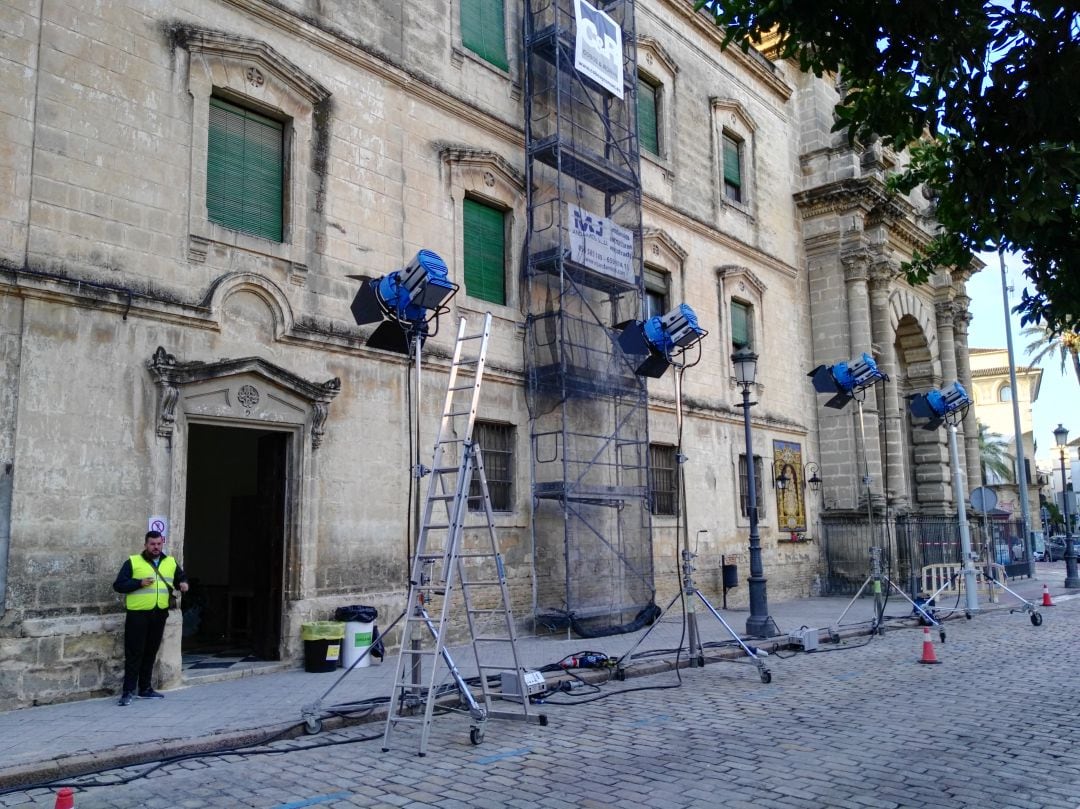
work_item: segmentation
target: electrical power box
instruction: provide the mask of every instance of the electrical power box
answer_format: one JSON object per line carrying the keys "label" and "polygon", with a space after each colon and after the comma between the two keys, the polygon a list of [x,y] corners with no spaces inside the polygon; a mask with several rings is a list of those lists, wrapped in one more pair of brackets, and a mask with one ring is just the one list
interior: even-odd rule
{"label": "electrical power box", "polygon": [[789,635],[790,642],[794,645],[799,647],[806,652],[812,651],[817,649],[819,644],[818,629],[804,627]]}
{"label": "electrical power box", "polygon": [[520,683],[524,683],[526,696],[530,697],[544,692],[547,688],[545,677],[541,672],[533,670],[526,670],[521,673],[520,681],[517,672],[511,671],[501,671],[501,692],[504,699],[521,702]]}

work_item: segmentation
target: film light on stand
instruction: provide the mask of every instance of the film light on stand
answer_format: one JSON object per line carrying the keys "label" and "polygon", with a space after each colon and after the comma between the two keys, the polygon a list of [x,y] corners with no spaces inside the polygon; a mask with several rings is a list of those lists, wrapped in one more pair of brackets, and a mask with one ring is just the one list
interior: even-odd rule
{"label": "film light on stand", "polygon": [[913,395],[910,399],[909,409],[913,416],[930,420],[922,428],[931,431],[938,429],[944,421],[954,424],[962,420],[972,401],[963,387],[959,382],[954,382],[938,390],[932,390],[926,393]]}
{"label": "film light on stand", "polygon": [[879,370],[875,361],[869,354],[863,353],[860,357],[849,362],[840,362],[830,366],[820,365],[807,374],[811,378],[814,389],[819,393],[833,393],[833,397],[825,405],[835,409],[842,409],[862,391],[889,377]]}
{"label": "film light on stand", "polygon": [[364,276],[347,276],[362,283],[351,304],[351,311],[357,325],[379,324],[366,343],[373,347],[408,354],[412,343],[417,341],[421,346],[431,330],[429,324],[447,310],[446,303],[459,289],[458,285],[449,280],[447,265],[435,252],[426,249],[418,252],[408,264],[379,278]]}
{"label": "film light on stand", "polygon": [[618,342],[623,351],[633,360],[635,375],[653,378],[660,378],[671,364],[677,363],[680,355],[701,341],[709,333],[700,325],[692,308],[686,304],[681,304],[664,315],[658,315],[644,321],[636,320],[623,323],[616,327],[622,330]]}

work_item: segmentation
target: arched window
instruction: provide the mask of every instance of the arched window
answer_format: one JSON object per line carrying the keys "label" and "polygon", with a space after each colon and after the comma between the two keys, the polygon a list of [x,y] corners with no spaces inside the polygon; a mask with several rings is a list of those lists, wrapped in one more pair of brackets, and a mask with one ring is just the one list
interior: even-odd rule
{"label": "arched window", "polygon": [[998,396],[998,402],[1011,402],[1013,398],[1011,386],[1004,385],[999,389]]}

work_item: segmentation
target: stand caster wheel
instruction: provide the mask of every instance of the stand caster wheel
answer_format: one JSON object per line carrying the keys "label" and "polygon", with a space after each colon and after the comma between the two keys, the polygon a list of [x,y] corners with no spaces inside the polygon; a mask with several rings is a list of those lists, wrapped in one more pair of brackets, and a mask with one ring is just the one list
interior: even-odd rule
{"label": "stand caster wheel", "polygon": [[309,718],[305,720],[304,727],[305,733],[309,735],[315,735],[321,732],[323,725],[321,720],[317,718]]}
{"label": "stand caster wheel", "polygon": [[470,743],[475,746],[480,745],[483,741],[484,737],[484,733],[479,727],[470,727],[469,737]]}
{"label": "stand caster wheel", "polygon": [[697,667],[704,668],[706,664],[704,656],[700,656],[695,659],[695,664]]}
{"label": "stand caster wheel", "polygon": [[538,714],[538,722],[540,726],[548,726],[548,717],[544,714]]}
{"label": "stand caster wheel", "polygon": [[939,634],[940,642],[944,643],[946,639],[946,633],[944,629],[943,628],[939,630]]}
{"label": "stand caster wheel", "polygon": [[770,684],[772,680],[772,676],[770,671],[766,669],[761,672],[760,677],[762,684]]}
{"label": "stand caster wheel", "polygon": [[972,617],[972,613],[969,611],[965,611],[965,617],[967,620],[971,620],[973,616]]}
{"label": "stand caster wheel", "polygon": [[1037,612],[1033,612],[1030,616],[1030,620],[1033,626],[1040,626],[1043,621],[1041,614]]}

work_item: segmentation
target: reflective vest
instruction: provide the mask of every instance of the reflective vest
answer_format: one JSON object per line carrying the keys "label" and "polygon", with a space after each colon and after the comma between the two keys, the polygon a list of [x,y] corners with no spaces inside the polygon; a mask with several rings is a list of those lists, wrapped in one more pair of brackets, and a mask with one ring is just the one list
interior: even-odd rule
{"label": "reflective vest", "polygon": [[155,578],[150,586],[140,588],[126,595],[126,610],[150,610],[156,608],[169,609],[169,592],[168,587],[173,586],[177,566],[174,559],[163,555],[160,559],[156,574],[153,565],[144,559],[142,554],[131,556],[132,578],[138,581],[151,577]]}

